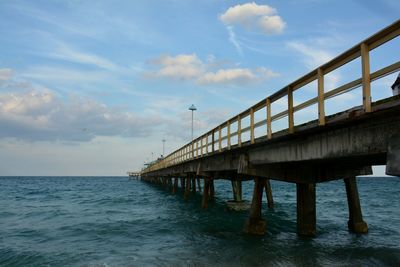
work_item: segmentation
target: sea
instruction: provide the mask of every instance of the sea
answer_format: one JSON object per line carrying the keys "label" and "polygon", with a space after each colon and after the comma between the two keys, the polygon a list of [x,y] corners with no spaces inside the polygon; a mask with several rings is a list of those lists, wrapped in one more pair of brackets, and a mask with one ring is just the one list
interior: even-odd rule
{"label": "sea", "polygon": [[[345,187],[342,180],[317,184],[317,236],[313,238],[303,238],[296,235],[296,184],[271,181],[275,209],[268,209],[264,194],[263,205],[263,216],[267,221],[267,233],[263,236],[251,236],[242,232],[244,222],[248,215],[248,211],[228,211],[226,201],[232,199],[231,183],[225,180],[215,180],[216,197],[207,210],[201,209],[201,193],[191,194],[189,201],[185,201],[181,189],[174,195],[164,188],[138,180],[131,180],[127,177],[0,177],[0,266],[400,266],[400,177],[357,177],[363,216],[369,227],[369,233],[362,235],[350,233],[347,228],[348,213]],[[250,201],[254,181],[243,182],[243,198]]]}

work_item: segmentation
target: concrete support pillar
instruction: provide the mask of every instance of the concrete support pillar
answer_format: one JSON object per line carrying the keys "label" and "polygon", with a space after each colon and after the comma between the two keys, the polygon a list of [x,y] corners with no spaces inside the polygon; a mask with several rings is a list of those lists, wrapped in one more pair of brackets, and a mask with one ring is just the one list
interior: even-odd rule
{"label": "concrete support pillar", "polygon": [[172,179],[172,178],[168,177],[167,180],[167,184],[168,182],[167,187],[169,191],[173,186]]}
{"label": "concrete support pillar", "polygon": [[306,184],[301,183],[297,183],[297,231],[299,235],[313,237],[316,233],[316,188],[314,183]]}
{"label": "concrete support pillar", "polygon": [[243,229],[245,233],[252,234],[261,235],[265,234],[266,228],[266,221],[262,218],[261,214],[262,202],[262,197],[264,185],[264,180],[261,178],[256,178],[254,179],[255,183],[254,186],[252,202],[250,210],[249,218],[246,221]]}
{"label": "concrete support pillar", "polygon": [[189,199],[191,184],[191,178],[186,178],[185,184],[186,186],[185,185],[184,195],[184,199],[187,200]]}
{"label": "concrete support pillar", "polygon": [[172,189],[172,192],[174,195],[177,191],[178,187],[178,178],[174,178],[174,181]]}
{"label": "concrete support pillar", "polygon": [[237,202],[241,202],[242,200],[242,181],[240,180],[231,180],[233,195],[234,201]]}
{"label": "concrete support pillar", "polygon": [[355,233],[368,233],[368,227],[367,223],[363,221],[362,213],[360,203],[358,191],[356,177],[352,177],[350,178],[344,179],[346,189],[347,197],[349,212],[349,217],[348,226],[349,230]]}
{"label": "concrete support pillar", "polygon": [[192,186],[192,191],[195,195],[196,191],[196,178],[192,178],[191,180]]}
{"label": "concrete support pillar", "polygon": [[200,180],[200,178],[197,178],[197,180],[198,192],[200,192],[201,194],[202,190]]}
{"label": "concrete support pillar", "polygon": [[181,178],[181,187],[183,191],[185,188],[185,178]]}
{"label": "concrete support pillar", "polygon": [[267,198],[268,208],[272,209],[274,206],[273,198],[272,193],[271,184],[270,186],[270,181],[271,180],[267,179],[266,178],[264,186],[265,190],[266,198]]}
{"label": "concrete support pillar", "polygon": [[215,179],[210,178],[209,185],[210,189],[209,187],[209,196],[210,200],[214,200],[215,196],[214,180]]}
{"label": "concrete support pillar", "polygon": [[204,187],[203,191],[202,206],[203,209],[207,209],[208,207],[208,203],[210,191],[210,179],[208,178],[204,178]]}

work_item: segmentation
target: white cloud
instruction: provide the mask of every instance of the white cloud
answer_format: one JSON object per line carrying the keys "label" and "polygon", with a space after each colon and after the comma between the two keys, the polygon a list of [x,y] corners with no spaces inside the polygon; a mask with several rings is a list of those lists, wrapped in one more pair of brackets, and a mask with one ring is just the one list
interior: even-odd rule
{"label": "white cloud", "polygon": [[203,62],[194,54],[182,54],[174,57],[172,56],[164,55],[157,59],[150,61],[155,65],[159,67],[159,69],[155,71],[145,73],[145,76],[152,78],[157,77],[184,80],[190,80],[202,85],[207,84],[240,84],[254,82],[258,82],[270,78],[278,76],[278,74],[265,68],[261,67],[251,69],[249,68],[233,68],[231,67],[214,69],[219,64],[213,64],[217,61],[214,56],[208,57],[207,62]]}
{"label": "white cloud", "polygon": [[253,29],[258,30],[268,35],[282,33],[286,26],[286,24],[281,17],[277,15],[277,10],[267,5],[259,5],[253,2],[240,5],[240,4],[229,8],[226,12],[219,16],[219,18],[224,24],[229,25],[240,25],[248,29]]}
{"label": "white cloud", "polygon": [[284,22],[280,16],[275,15],[273,16],[264,16],[259,19],[258,24],[262,30],[265,34],[275,34],[282,33],[285,27],[286,27],[286,23]]}
{"label": "white cloud", "polygon": [[9,68],[1,68],[0,71],[0,81],[6,81],[12,78],[13,74],[13,70]]}
{"label": "white cloud", "polygon": [[204,84],[222,84],[233,83],[237,84],[266,79],[278,76],[278,74],[264,68],[258,68],[253,70],[246,68],[237,68],[233,69],[222,69],[215,72],[210,72],[206,73],[198,79],[199,83]]}
{"label": "white cloud", "polygon": [[199,78],[199,82],[202,83],[221,83],[240,82],[249,81],[255,78],[255,77],[251,70],[247,69],[235,68],[237,69],[225,69],[219,70],[215,73],[211,72],[206,73],[201,77]]}
{"label": "white cloud", "polygon": [[66,102],[50,90],[33,90],[28,92],[8,93],[0,93],[0,128],[4,129],[0,133],[0,138],[7,138],[9,137],[32,141],[43,140],[86,141],[92,140],[95,136],[143,136],[148,134],[150,128],[158,124],[159,120],[154,117],[142,117],[132,113],[116,109],[90,99],[74,96],[70,96]]}
{"label": "white cloud", "polygon": [[154,64],[161,66],[161,68],[155,72],[149,73],[151,76],[171,78],[183,80],[192,79],[200,75],[203,71],[203,63],[199,60],[195,54],[182,54],[177,56],[173,57],[166,55],[164,55],[153,61]]}

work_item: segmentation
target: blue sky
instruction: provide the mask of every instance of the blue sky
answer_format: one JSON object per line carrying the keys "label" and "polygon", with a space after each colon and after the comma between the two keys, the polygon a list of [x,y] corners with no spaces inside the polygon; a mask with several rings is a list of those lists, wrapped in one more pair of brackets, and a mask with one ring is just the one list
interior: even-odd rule
{"label": "blue sky", "polygon": [[[162,153],[162,138],[166,139],[166,153],[171,152],[190,140],[190,113],[187,108],[193,103],[199,108],[195,113],[195,135],[199,135],[262,99],[398,19],[400,7],[395,0],[369,1],[298,0],[249,2],[243,1],[192,1],[188,0],[154,1],[0,1],[0,145],[0,175],[122,175],[128,170],[139,169],[144,163]],[[399,42],[398,38],[371,54],[371,70],[399,61]],[[360,76],[359,62],[355,62],[327,76],[325,85],[331,89]],[[332,102],[327,103],[327,113],[361,104],[358,91],[353,91]],[[373,100],[390,96],[389,86],[394,79],[392,74],[373,85]],[[316,92],[311,86],[294,96],[297,103],[315,96]],[[313,119],[314,110],[310,110],[296,116],[297,123]],[[277,102],[275,111],[284,106]]]}

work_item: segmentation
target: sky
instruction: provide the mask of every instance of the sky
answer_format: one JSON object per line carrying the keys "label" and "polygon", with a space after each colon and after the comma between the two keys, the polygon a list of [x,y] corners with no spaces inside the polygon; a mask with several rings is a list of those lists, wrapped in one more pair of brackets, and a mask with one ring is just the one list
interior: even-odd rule
{"label": "sky", "polygon": [[[343,52],[398,19],[400,10],[397,0],[298,0],[242,1],[206,0],[86,1],[82,0],[26,1],[0,1],[0,175],[125,175],[126,171],[140,169],[145,163],[161,155],[165,138],[165,155],[190,142],[191,113],[187,108],[192,104],[196,105],[193,135],[197,137]],[[373,71],[399,60],[400,40],[396,39],[371,52],[371,67]],[[329,90],[361,76],[360,62],[356,61],[325,76],[325,87]],[[326,113],[331,114],[362,103],[359,88],[326,103]],[[389,87],[394,80],[394,73],[372,84],[373,101],[390,96]],[[316,96],[315,83],[293,93],[295,104]],[[316,110],[310,109],[295,115],[296,124],[316,118]],[[285,107],[285,101],[279,101],[272,106],[275,113]],[[278,122],[273,130],[284,128],[284,122]],[[382,167],[374,169],[376,174],[384,174]]]}

